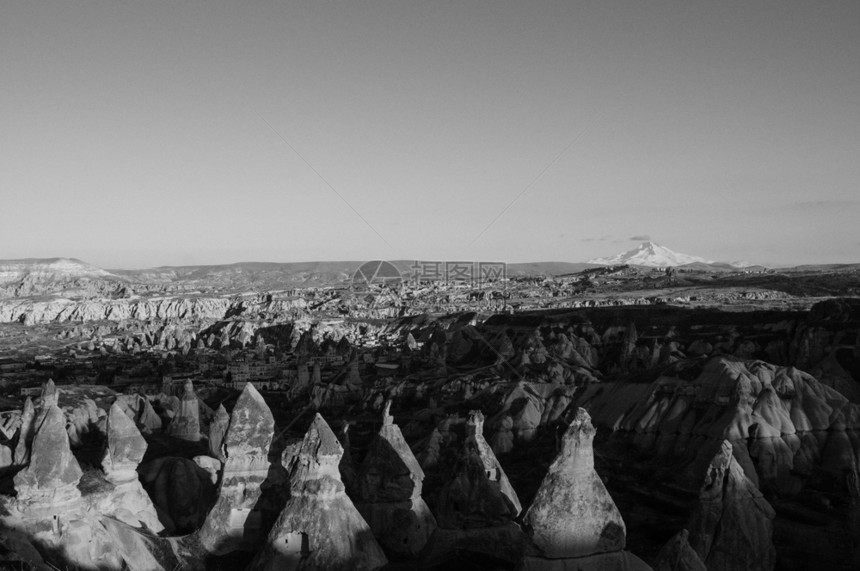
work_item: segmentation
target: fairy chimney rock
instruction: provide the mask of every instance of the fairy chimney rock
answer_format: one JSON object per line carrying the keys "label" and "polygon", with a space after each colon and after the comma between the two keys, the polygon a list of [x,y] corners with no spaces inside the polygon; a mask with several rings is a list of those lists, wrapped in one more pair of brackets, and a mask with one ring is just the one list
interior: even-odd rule
{"label": "fairy chimney rock", "polygon": [[586,411],[580,407],[563,437],[562,448],[550,467],[524,520],[532,541],[543,557],[552,559],[575,558],[610,552],[618,552],[624,549],[626,540],[626,528],[620,513],[594,468],[592,441],[596,432]]}
{"label": "fairy chimney rock", "polygon": [[115,402],[111,407],[108,414],[106,426],[107,438],[105,453],[103,457],[102,464],[107,479],[115,483],[133,480],[137,479],[137,467],[141,461],[147,449],[147,443],[134,423],[125,413],[119,405]]}
{"label": "fairy chimney rock", "polygon": [[64,412],[55,404],[50,404],[45,411],[44,419],[36,431],[33,440],[29,466],[14,476],[14,483],[19,501],[29,501],[47,504],[55,504],[80,498],[80,492],[77,487],[83,472],[71,451]]}
{"label": "fairy chimney rock", "polygon": [[346,494],[339,474],[338,465],[343,454],[343,449],[336,436],[321,415],[317,413],[299,448],[285,450],[284,460],[291,477],[291,496],[271,531],[265,547],[251,564],[251,568],[267,571],[288,568],[367,571],[387,565],[387,559],[373,536],[372,531]]}

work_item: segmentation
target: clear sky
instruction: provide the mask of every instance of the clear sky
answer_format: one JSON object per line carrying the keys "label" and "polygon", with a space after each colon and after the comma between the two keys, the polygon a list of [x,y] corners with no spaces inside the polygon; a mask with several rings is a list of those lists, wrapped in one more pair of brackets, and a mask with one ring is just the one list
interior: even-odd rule
{"label": "clear sky", "polygon": [[719,260],[769,263],[860,262],[860,1],[690,1],[408,1],[124,1],[97,2],[6,0],[0,4],[0,258],[71,256],[107,268],[258,261],[409,259],[532,261],[581,261],[630,249],[642,235],[677,251]]}

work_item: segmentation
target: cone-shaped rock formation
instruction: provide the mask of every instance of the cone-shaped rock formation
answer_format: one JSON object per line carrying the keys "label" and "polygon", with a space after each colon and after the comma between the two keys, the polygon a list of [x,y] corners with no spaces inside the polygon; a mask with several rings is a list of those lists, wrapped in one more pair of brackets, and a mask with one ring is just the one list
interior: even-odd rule
{"label": "cone-shaped rock formation", "polygon": [[503,524],[516,518],[522,510],[518,497],[496,457],[483,435],[484,416],[480,411],[472,411],[466,424],[466,437],[459,468],[455,476],[442,490],[440,501],[439,522],[442,527],[455,529],[481,527]]}
{"label": "cone-shaped rock formation", "polygon": [[109,515],[134,527],[145,526],[154,532],[159,532],[165,528],[159,520],[156,509],[151,499],[142,486],[138,478],[137,468],[147,449],[147,444],[133,421],[128,416],[116,401],[110,408],[106,423],[107,439],[102,464],[106,479],[113,484],[113,489],[101,491],[92,494],[86,498],[88,503],[96,508],[99,513]]}
{"label": "cone-shaped rock formation", "polygon": [[222,474],[219,495],[215,505],[209,513],[200,531],[200,540],[206,548],[215,553],[225,553],[238,548],[254,548],[262,543],[265,533],[259,502],[262,494],[261,486],[268,476],[270,469],[268,454],[274,432],[274,418],[267,404],[252,384],[248,383],[236,402],[222,446],[226,458]]}
{"label": "cone-shaped rock formation", "polygon": [[596,431],[587,412],[580,407],[563,436],[561,450],[551,465],[525,517],[525,524],[531,543],[523,564],[523,570],[560,571],[569,569],[594,570],[611,569],[619,571],[651,569],[637,557],[625,551],[626,529],[620,513],[594,468],[593,441]]}
{"label": "cone-shaped rock formation", "polygon": [[47,505],[57,505],[80,498],[80,491],[76,487],[82,475],[81,469],[70,448],[65,416],[53,399],[43,412],[44,416],[41,424],[37,427],[33,442],[29,465],[13,478],[19,501],[26,501]]}
{"label": "cone-shaped rock formation", "polygon": [[480,411],[472,411],[466,423],[466,437],[456,471],[453,477],[442,489],[439,497],[437,519],[440,528],[431,537],[421,557],[432,565],[443,565],[446,557],[455,552],[467,552],[474,556],[514,564],[522,559],[525,545],[522,530],[513,520],[521,513],[521,504],[505,473],[483,435],[484,416]]}
{"label": "cone-shaped rock formation", "polygon": [[356,484],[357,507],[373,530],[374,534],[383,546],[392,551],[415,556],[423,548],[436,526],[435,519],[421,496],[424,473],[390,414],[391,400],[386,403],[382,416],[383,424],[377,436],[373,441],[358,473]]}
{"label": "cone-shaped rock formation", "polygon": [[699,503],[689,521],[690,543],[709,569],[739,569],[769,571],[775,567],[775,552],[772,540],[774,511],[758,489],[746,476],[732,453],[732,445],[725,440],[709,467],[699,497]]}
{"label": "cone-shaped rock formation", "polygon": [[623,550],[625,546],[626,528],[620,513],[594,468],[593,439],[596,432],[586,411],[580,407],[563,437],[561,451],[551,465],[525,518],[533,542],[543,555],[549,558],[573,558],[596,554]]}
{"label": "cone-shaped rock formation", "polygon": [[372,531],[346,494],[338,469],[343,450],[337,438],[323,418],[317,414],[302,443],[293,454],[285,454],[285,464],[291,475],[291,497],[269,535],[266,546],[252,564],[252,568],[265,570],[288,569],[345,571],[378,569],[387,563],[387,559],[373,536]]}
{"label": "cone-shaped rock formation", "polygon": [[114,482],[122,482],[137,478],[136,470],[146,451],[148,445],[135,425],[122,410],[118,404],[114,403],[110,408],[106,423],[107,439],[105,453],[103,457],[102,464],[107,479]]}

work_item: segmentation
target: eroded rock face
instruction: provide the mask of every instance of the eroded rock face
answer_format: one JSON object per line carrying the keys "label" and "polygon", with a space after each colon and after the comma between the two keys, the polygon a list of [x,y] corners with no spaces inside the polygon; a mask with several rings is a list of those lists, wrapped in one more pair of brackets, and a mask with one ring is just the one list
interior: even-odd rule
{"label": "eroded rock face", "polygon": [[168,432],[171,436],[185,440],[196,442],[200,440],[200,409],[197,397],[193,389],[193,383],[189,380],[185,382],[184,392],[180,400],[179,409],[168,427]]}
{"label": "eroded rock face", "polygon": [[31,399],[28,397],[25,402],[22,413],[19,434],[19,438],[14,453],[14,465],[24,466],[29,462],[30,450],[35,430],[35,408]]}
{"label": "eroded rock face", "polygon": [[770,571],[775,567],[775,550],[772,542],[774,510],[746,475],[732,454],[732,445],[725,440],[709,467],[700,494],[699,503],[691,517],[688,527],[690,531],[690,543],[709,569],[740,569]]}
{"label": "eroded rock face", "polygon": [[19,502],[48,505],[58,505],[80,499],[80,494],[77,485],[82,475],[81,469],[70,448],[65,416],[54,400],[48,400],[49,404],[43,411],[44,416],[36,431],[33,441],[29,465],[13,477]]}
{"label": "eroded rock face", "polygon": [[592,442],[596,432],[586,411],[580,408],[563,437],[562,449],[550,467],[525,518],[526,527],[534,544],[546,558],[575,558],[596,554],[623,550],[625,546],[626,528],[620,513],[594,468],[593,447]]}
{"label": "eroded rock face", "polygon": [[345,571],[378,569],[387,563],[387,559],[373,536],[372,531],[346,494],[338,469],[343,450],[337,438],[321,415],[317,414],[303,441],[297,449],[285,451],[285,466],[291,474],[291,496],[268,537],[266,546],[251,565],[255,569],[272,570],[289,569]]}
{"label": "eroded rock face", "polygon": [[274,420],[271,411],[258,391],[249,382],[236,402],[222,446],[226,458],[222,472],[219,494],[215,505],[207,516],[199,535],[201,541],[208,550],[214,553],[224,553],[241,548],[253,548],[262,544],[266,531],[259,503],[262,492],[261,487],[270,473],[269,450],[274,433]]}
{"label": "eroded rock face", "polygon": [[519,499],[491,448],[483,436],[484,417],[480,411],[472,411],[466,423],[466,437],[459,467],[453,479],[443,487],[440,496],[438,520],[441,527],[455,529],[485,527],[505,524],[518,516],[522,509]]}
{"label": "eroded rock face", "polygon": [[383,425],[370,447],[356,478],[356,507],[371,527],[376,537],[384,547],[392,551],[414,556],[423,548],[436,526],[435,519],[421,496],[424,473],[390,414],[391,400],[386,403],[382,416]]}
{"label": "eroded rock face", "polygon": [[613,430],[616,442],[623,440],[653,458],[655,470],[666,464],[680,467],[667,476],[692,491],[698,488],[712,459],[724,439],[731,442],[734,454],[748,478],[762,488],[788,496],[796,495],[814,480],[830,486],[833,493],[845,493],[844,489],[836,488],[850,466],[860,458],[860,441],[852,435],[860,428],[860,407],[806,373],[794,368],[779,367],[762,361],[747,361],[721,355],[689,368],[692,374],[687,375],[682,367],[676,374],[662,376],[650,385],[618,382],[587,386],[575,397],[576,404],[587,408],[597,424]]}

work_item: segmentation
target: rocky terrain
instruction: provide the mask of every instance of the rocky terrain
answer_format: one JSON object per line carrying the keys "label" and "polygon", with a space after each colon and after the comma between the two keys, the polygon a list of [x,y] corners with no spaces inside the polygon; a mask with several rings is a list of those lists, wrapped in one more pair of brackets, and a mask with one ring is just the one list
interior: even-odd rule
{"label": "rocky terrain", "polygon": [[3,267],[0,342],[0,562],[24,569],[697,569],[855,569],[860,559],[854,540],[860,531],[860,305],[854,268],[803,268],[779,273],[678,269],[673,272],[631,266],[578,269],[569,275],[524,275],[480,288],[455,284],[410,284],[390,296],[386,290],[356,291],[341,283],[351,277],[336,264],[295,266],[293,277],[274,288],[285,268],[277,263],[109,272],[72,260],[6,262]]}

